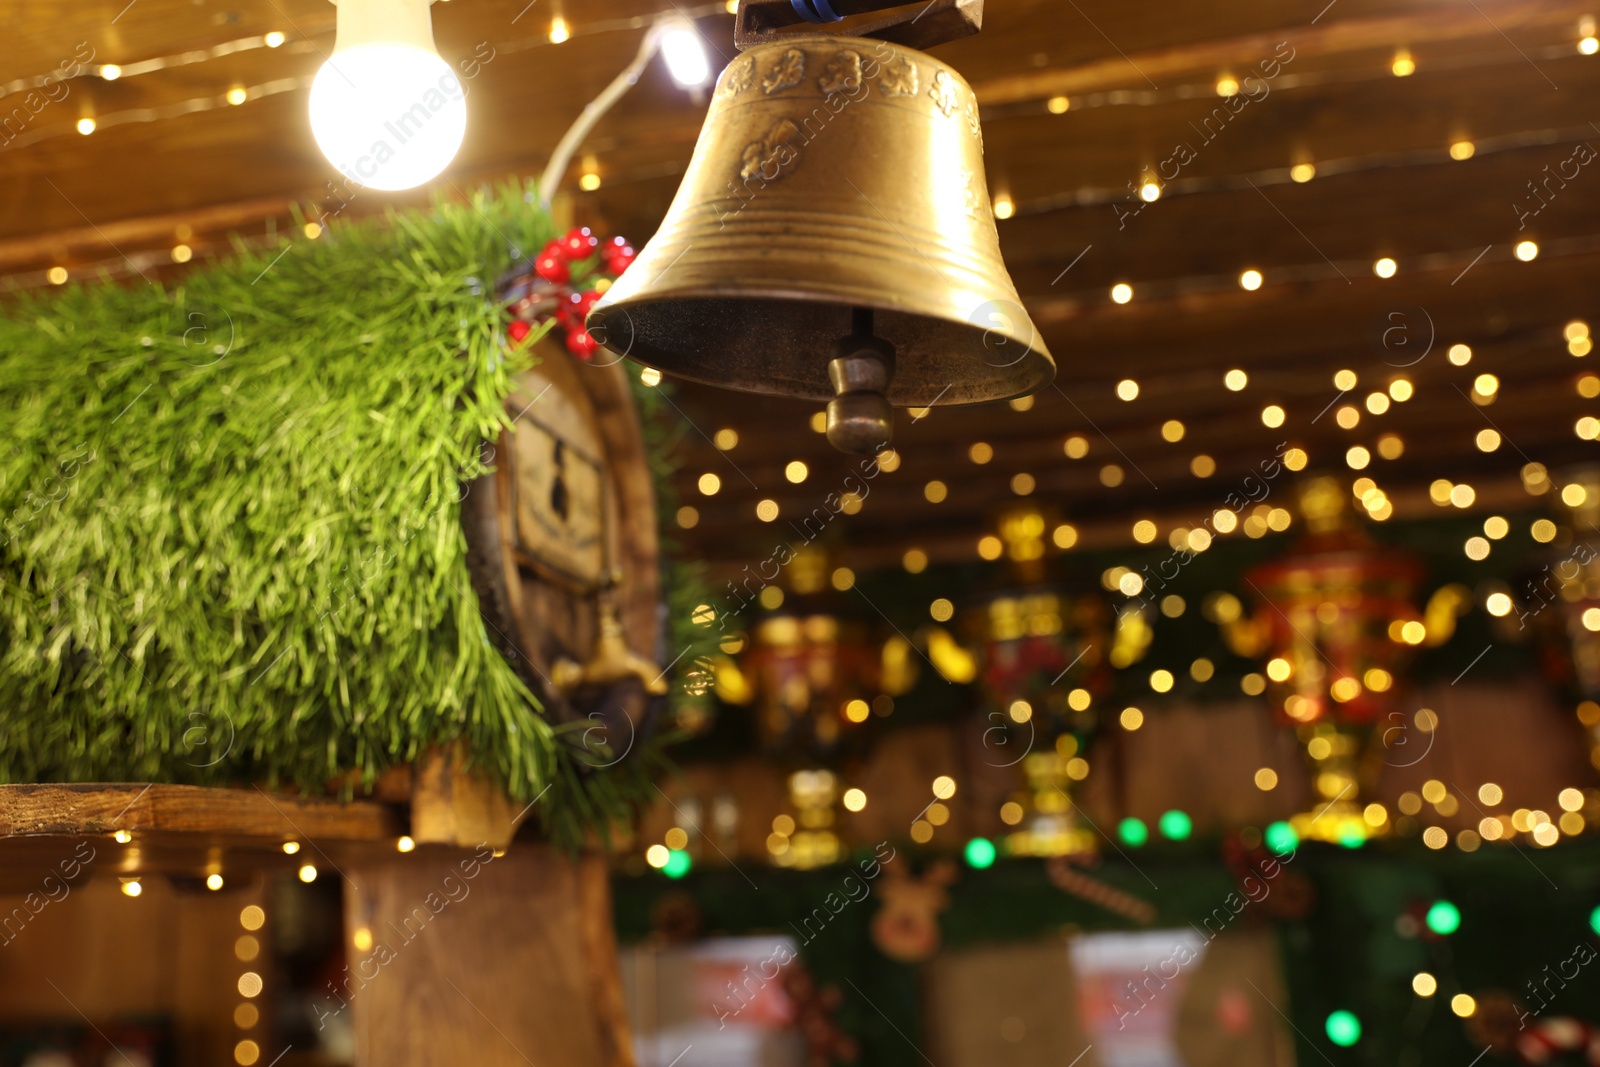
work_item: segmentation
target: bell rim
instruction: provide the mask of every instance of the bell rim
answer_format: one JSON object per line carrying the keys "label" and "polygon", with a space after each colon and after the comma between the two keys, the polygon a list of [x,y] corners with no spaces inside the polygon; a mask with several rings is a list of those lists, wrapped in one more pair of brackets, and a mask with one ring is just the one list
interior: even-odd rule
{"label": "bell rim", "polygon": [[[1041,340],[1028,346],[1024,354],[1004,369],[1015,368],[1018,373],[966,380],[961,390],[952,389],[950,382],[936,389],[930,386],[907,395],[908,385],[891,381],[888,396],[893,407],[964,406],[1009,400],[1032,394],[1055,381],[1058,369],[1054,358]],[[824,376],[814,388],[795,382],[765,384],[767,379],[732,380],[707,373],[694,373],[669,353],[651,349],[620,351],[602,343],[607,352],[674,378],[737,392],[827,402],[836,395]],[[737,301],[756,299],[802,300],[819,304],[840,305],[838,297],[779,290],[764,291],[748,290],[732,298],[725,292],[697,287],[652,294],[644,299],[625,299],[609,305],[603,300],[595,305],[586,323],[590,331],[606,329],[605,315],[685,299],[713,299]],[[946,324],[978,331],[981,327],[967,320],[941,319]],[[877,311],[917,314],[909,309],[870,304]],[[1007,339],[1023,345],[1024,339],[1007,334]],[[1039,336],[1030,319],[1027,325]]]}
{"label": "bell rim", "polygon": [[[1030,366],[1041,364],[1040,373],[1030,376],[1028,385],[1023,388],[976,395],[965,394],[949,397],[950,391],[909,399],[891,396],[890,405],[897,409],[924,407],[962,407],[1007,401],[1036,393],[1039,388],[1054,383],[1055,367],[1048,357],[1040,358],[1040,353],[1031,351],[1023,360]],[[655,363],[635,355],[620,356],[671,379],[690,382],[726,391],[807,401],[827,402],[834,399],[834,394],[826,390],[800,392],[778,386],[762,387],[758,380],[749,384],[722,379],[718,380]]]}

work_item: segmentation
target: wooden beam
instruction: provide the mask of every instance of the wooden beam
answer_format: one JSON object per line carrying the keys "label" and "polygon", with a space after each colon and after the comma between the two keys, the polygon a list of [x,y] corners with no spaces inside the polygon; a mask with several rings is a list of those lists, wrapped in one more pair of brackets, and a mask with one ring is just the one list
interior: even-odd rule
{"label": "wooden beam", "polygon": [[1330,57],[1356,52],[1462,41],[1479,38],[1501,39],[1504,34],[1527,30],[1558,30],[1568,34],[1593,7],[1587,0],[1553,0],[1546,2],[1519,0],[1491,3],[1486,0],[1481,11],[1471,12],[1450,8],[1392,16],[1347,19],[1331,18],[1320,25],[1289,25],[1224,39],[1208,40],[1128,55],[1115,55],[1073,68],[1030,71],[981,81],[972,85],[981,105],[990,106],[1146,84],[1147,80],[1157,84],[1194,72],[1212,74],[1231,67],[1246,69],[1272,57],[1280,42],[1289,42],[1296,56]]}
{"label": "wooden beam", "polygon": [[218,789],[178,785],[102,784],[0,785],[0,837],[31,835],[88,836],[110,834],[119,830],[131,832],[159,831],[263,838],[277,841],[292,838],[340,841],[377,841],[392,839],[405,831],[394,809],[377,803],[270,793],[257,789]]}

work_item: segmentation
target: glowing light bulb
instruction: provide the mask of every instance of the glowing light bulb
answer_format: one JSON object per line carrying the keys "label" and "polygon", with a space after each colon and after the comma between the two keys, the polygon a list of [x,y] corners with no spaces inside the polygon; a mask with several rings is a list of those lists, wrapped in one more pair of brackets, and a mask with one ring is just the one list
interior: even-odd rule
{"label": "glowing light bulb", "polygon": [[660,43],[661,51],[670,75],[680,87],[688,88],[705,85],[711,79],[711,70],[702,40],[688,20],[675,20],[664,29]]}
{"label": "glowing light bulb", "polygon": [[337,8],[337,34],[334,52],[315,77],[311,88],[310,113],[313,135],[320,149],[345,177],[360,186],[392,191],[417,187],[440,173],[458,152],[466,127],[465,89],[453,69],[438,54],[434,45],[428,0],[341,0]]}

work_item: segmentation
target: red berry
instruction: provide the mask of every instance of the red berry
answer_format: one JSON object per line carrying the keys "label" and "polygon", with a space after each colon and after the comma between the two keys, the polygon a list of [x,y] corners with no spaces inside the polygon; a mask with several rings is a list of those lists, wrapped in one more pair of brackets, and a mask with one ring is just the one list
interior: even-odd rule
{"label": "red berry", "polygon": [[593,235],[589,227],[580,227],[569,231],[560,241],[562,248],[571,259],[578,260],[588,258],[600,244],[599,239]]}
{"label": "red berry", "polygon": [[581,326],[589,308],[583,303],[583,295],[575,291],[564,294],[561,298],[555,314],[558,320],[565,326],[569,328]]}
{"label": "red berry", "polygon": [[613,253],[607,257],[605,264],[607,272],[613,275],[621,275],[635,260],[637,253],[630,247]]}
{"label": "red berry", "polygon": [[521,343],[531,332],[531,327],[528,322],[518,319],[511,322],[508,327],[508,334],[514,343]]}
{"label": "red berry", "polygon": [[601,298],[603,294],[594,290],[590,290],[577,295],[576,305],[578,321],[584,321],[594,306]]}
{"label": "red berry", "polygon": [[562,256],[547,253],[542,255],[536,260],[535,268],[538,275],[548,281],[559,284],[566,283],[570,278],[571,273],[568,261]]}
{"label": "red berry", "polygon": [[599,348],[599,344],[586,329],[577,328],[568,330],[567,339],[567,346],[573,354],[586,361],[590,359]]}

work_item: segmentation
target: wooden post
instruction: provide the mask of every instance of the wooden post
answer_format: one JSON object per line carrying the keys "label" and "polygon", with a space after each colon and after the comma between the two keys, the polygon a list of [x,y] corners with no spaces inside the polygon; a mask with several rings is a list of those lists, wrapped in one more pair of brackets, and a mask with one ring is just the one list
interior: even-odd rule
{"label": "wooden post", "polygon": [[347,866],[346,933],[350,965],[345,983],[356,1041],[358,1067],[633,1067],[603,859],[592,855],[574,860],[547,846],[520,844],[498,857],[488,845],[474,851],[421,847],[416,852]]}

